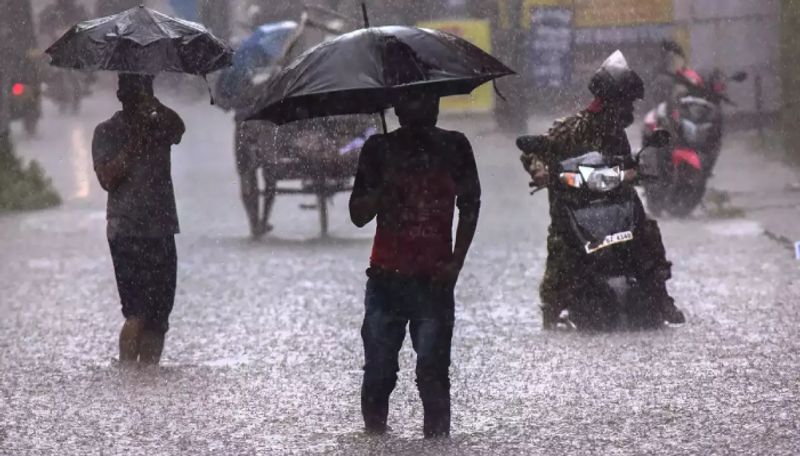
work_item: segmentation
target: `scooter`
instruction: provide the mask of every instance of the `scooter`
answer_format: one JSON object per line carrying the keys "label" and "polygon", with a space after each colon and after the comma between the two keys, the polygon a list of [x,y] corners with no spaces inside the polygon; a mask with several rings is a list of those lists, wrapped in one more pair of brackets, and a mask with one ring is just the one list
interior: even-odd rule
{"label": "scooter", "polygon": [[[592,151],[583,155],[565,160],[550,168],[550,191],[554,210],[561,212],[556,220],[565,221],[562,226],[557,226],[569,246],[579,268],[582,286],[573,291],[565,307],[568,313],[567,323],[579,330],[594,330],[599,331],[653,329],[663,325],[663,318],[659,305],[650,298],[651,294],[638,278],[638,263],[635,256],[641,252],[638,244],[646,217],[634,187],[636,183],[649,178],[637,171],[641,151],[634,156],[607,156],[598,151]],[[659,150],[670,143],[670,133],[660,129],[649,136],[644,147]],[[529,136],[518,139],[517,147],[535,155],[540,141],[549,141],[549,137]]]}
{"label": "scooter", "polygon": [[664,212],[680,217],[689,216],[701,202],[705,194],[707,182],[711,176],[721,150],[723,124],[722,103],[735,104],[726,96],[727,81],[743,82],[748,76],[743,71],[728,78],[716,70],[706,81],[693,72],[689,75],[676,74],[676,83],[686,88],[685,94],[673,103],[664,102],[645,116],[643,135],[645,139],[657,129],[665,128],[673,133],[674,142],[670,145],[672,153],[655,155],[656,159],[646,160],[648,168],[663,178],[644,184],[648,211],[658,217]]}

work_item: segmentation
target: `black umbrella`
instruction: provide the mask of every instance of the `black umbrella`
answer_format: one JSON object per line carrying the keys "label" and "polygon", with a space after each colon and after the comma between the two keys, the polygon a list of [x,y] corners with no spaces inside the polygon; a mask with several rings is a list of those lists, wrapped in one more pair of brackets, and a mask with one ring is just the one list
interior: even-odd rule
{"label": "black umbrella", "polygon": [[45,51],[52,59],[51,64],[60,67],[90,71],[103,70],[137,73],[156,74],[163,71],[204,75],[231,65],[234,51],[221,40],[215,37],[202,25],[172,17],[144,7],[139,6],[114,15],[79,23]]}
{"label": "black umbrella", "polygon": [[267,120],[280,124],[302,119],[345,114],[376,113],[392,107],[404,91],[421,90],[440,96],[467,94],[488,81],[514,73],[511,69],[477,47],[462,39],[448,33],[412,27],[388,26],[362,29],[344,35],[309,50],[274,77],[265,89],[265,95],[256,104],[257,108],[246,117],[252,120]]}

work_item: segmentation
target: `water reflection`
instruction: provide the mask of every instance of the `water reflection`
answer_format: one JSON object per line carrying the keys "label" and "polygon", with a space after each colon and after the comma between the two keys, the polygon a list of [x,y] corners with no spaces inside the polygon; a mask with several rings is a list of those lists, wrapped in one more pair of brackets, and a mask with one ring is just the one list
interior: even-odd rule
{"label": "water reflection", "polygon": [[91,155],[85,129],[80,126],[75,126],[71,132],[71,145],[69,157],[74,185],[71,196],[72,199],[85,199],[90,195],[92,171]]}

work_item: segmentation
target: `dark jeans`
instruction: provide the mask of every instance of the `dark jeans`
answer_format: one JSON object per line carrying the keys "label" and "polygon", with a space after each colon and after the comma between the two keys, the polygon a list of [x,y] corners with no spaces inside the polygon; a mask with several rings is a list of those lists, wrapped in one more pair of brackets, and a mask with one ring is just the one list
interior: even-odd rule
{"label": "dark jeans", "polygon": [[364,376],[362,388],[362,411],[368,431],[383,432],[386,428],[389,397],[395,387],[399,370],[398,353],[403,343],[408,323],[414,350],[417,354],[416,381],[424,410],[424,436],[429,437],[449,435],[450,421],[450,387],[449,374],[451,343],[454,323],[454,296],[452,288],[433,287],[428,280],[401,277],[391,274],[379,274],[372,270],[367,284],[365,304],[366,310],[361,332],[364,344],[365,356]]}

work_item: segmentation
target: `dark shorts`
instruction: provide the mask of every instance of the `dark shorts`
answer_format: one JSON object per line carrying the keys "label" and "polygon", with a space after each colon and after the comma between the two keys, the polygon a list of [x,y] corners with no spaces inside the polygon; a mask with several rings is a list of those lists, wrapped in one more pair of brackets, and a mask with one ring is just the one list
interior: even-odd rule
{"label": "dark shorts", "polygon": [[125,318],[139,318],[144,320],[147,328],[166,333],[169,327],[168,319],[173,307],[176,287],[177,257],[174,236],[158,238],[139,238],[118,236],[109,242],[118,290],[122,306],[122,312]]}

